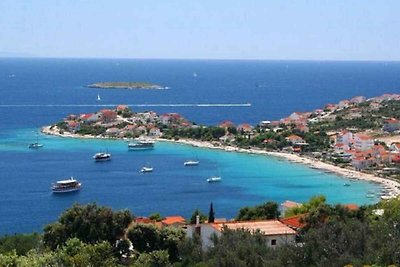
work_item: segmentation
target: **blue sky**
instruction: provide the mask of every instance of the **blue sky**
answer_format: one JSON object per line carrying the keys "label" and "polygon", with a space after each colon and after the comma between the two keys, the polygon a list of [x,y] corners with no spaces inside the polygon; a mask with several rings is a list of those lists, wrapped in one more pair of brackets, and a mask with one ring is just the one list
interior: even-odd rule
{"label": "blue sky", "polygon": [[400,0],[330,0],[242,0],[144,0],[140,1],[130,0],[0,0],[0,55],[30,55],[44,57],[95,57],[118,58],[188,58],[211,59],[293,59],[318,60],[400,60]]}

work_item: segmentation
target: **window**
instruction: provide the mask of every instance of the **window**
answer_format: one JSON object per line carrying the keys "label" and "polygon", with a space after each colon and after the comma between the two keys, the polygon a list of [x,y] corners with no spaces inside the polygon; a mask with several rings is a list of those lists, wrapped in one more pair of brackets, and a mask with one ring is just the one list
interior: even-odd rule
{"label": "window", "polygon": [[271,246],[275,246],[277,244],[277,240],[276,239],[272,239],[271,242]]}

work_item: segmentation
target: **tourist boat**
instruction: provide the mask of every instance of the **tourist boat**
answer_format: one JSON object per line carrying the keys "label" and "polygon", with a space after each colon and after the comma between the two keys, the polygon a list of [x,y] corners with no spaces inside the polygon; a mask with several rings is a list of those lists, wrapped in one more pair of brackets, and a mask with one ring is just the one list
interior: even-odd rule
{"label": "tourist boat", "polygon": [[153,168],[151,167],[147,167],[145,166],[141,168],[140,172],[143,173],[152,172],[153,170]]}
{"label": "tourist boat", "polygon": [[36,133],[36,142],[29,144],[28,148],[32,149],[36,149],[44,147],[43,146],[43,144],[40,144],[38,138],[38,133]]}
{"label": "tourist boat", "polygon": [[151,140],[138,140],[138,141],[130,143],[128,145],[129,150],[144,150],[153,149],[154,147],[155,142]]}
{"label": "tourist boat", "polygon": [[81,189],[82,184],[71,176],[70,179],[66,180],[62,180],[55,182],[57,183],[52,184],[51,189],[53,193],[64,193],[73,192],[77,191]]}
{"label": "tourist boat", "polygon": [[184,166],[195,166],[199,165],[199,161],[197,160],[189,160],[185,162],[184,161]]}
{"label": "tourist boat", "polygon": [[93,157],[94,160],[95,158],[95,161],[107,161],[111,159],[111,154],[109,153],[99,152],[101,153],[96,153]]}
{"label": "tourist boat", "polygon": [[219,182],[223,179],[219,176],[211,176],[213,177],[209,177],[207,180],[207,182],[211,183],[215,182]]}

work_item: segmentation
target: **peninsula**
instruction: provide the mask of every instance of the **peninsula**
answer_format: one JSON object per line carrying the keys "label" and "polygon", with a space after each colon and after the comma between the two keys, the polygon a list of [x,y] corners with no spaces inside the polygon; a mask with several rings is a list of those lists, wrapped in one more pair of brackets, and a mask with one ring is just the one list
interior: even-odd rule
{"label": "peninsula", "polygon": [[308,165],[313,168],[327,170],[352,179],[361,179],[379,183],[389,188],[389,192],[382,194],[381,199],[392,198],[400,194],[400,94],[386,94],[381,96],[368,99],[358,96],[348,100],[343,100],[336,104],[328,104],[322,108],[307,112],[294,112],[287,117],[276,121],[262,121],[256,126],[245,123],[236,125],[230,121],[223,121],[218,125],[212,126],[196,125],[177,113],[168,113],[160,115],[152,111],[144,112],[133,112],[127,105],[120,105],[113,109],[105,109],[94,113],[86,114],[69,115],[57,124],[42,128],[43,133],[67,137],[88,138],[133,138],[143,136],[174,142],[179,142],[201,147],[216,148],[231,151],[253,153],[276,156]]}
{"label": "peninsula", "polygon": [[93,84],[87,85],[87,87],[92,88],[113,89],[161,89],[165,89],[167,88],[156,84],[153,84],[145,82],[99,82]]}

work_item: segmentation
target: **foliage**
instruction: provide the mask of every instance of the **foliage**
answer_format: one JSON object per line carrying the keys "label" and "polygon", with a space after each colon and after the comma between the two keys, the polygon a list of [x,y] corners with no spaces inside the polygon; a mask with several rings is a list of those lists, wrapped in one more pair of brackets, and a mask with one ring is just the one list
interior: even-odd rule
{"label": "foliage", "polygon": [[4,254],[10,252],[15,251],[17,255],[26,255],[27,252],[32,249],[37,248],[41,245],[41,235],[37,234],[38,233],[35,233],[31,234],[16,234],[12,236],[8,236],[8,235],[5,236],[0,238],[0,254]]}
{"label": "foliage", "polygon": [[309,202],[302,203],[302,205],[298,207],[295,207],[287,209],[284,215],[286,217],[288,217],[300,214],[304,214],[316,209],[322,204],[325,204],[326,200],[327,199],[323,196],[315,196],[311,198]]}
{"label": "foliage", "polygon": [[43,239],[44,243],[54,249],[58,246],[63,244],[68,238],[76,237],[86,243],[94,243],[102,241],[107,241],[113,244],[117,239],[123,235],[124,230],[133,219],[133,217],[129,211],[125,210],[117,212],[113,212],[110,208],[103,207],[99,207],[95,204],[91,204],[83,206],[76,204],[64,212],[56,223],[50,224],[45,227]]}
{"label": "foliage", "polygon": [[150,215],[149,218],[150,220],[157,221],[162,221],[163,219],[163,217],[159,214],[161,213],[154,213]]}
{"label": "foliage", "polygon": [[141,267],[165,267],[172,266],[172,265],[169,261],[168,256],[168,252],[164,250],[157,250],[150,252],[141,254],[135,263],[134,266]]}
{"label": "foliage", "polygon": [[278,204],[270,201],[265,203],[264,204],[253,207],[247,207],[241,208],[237,216],[236,215],[236,220],[243,221],[251,220],[270,219],[274,219],[279,217],[280,213],[278,209]]}
{"label": "foliage", "polygon": [[106,132],[106,128],[102,126],[98,125],[81,124],[80,127],[80,129],[75,133],[77,133],[81,135],[93,135],[95,136],[100,135]]}
{"label": "foliage", "polygon": [[169,258],[172,262],[179,260],[178,249],[178,244],[185,238],[185,233],[181,229],[170,227],[165,227],[160,230],[151,224],[137,224],[128,231],[127,235],[128,239],[132,242],[133,248],[140,253],[148,253],[159,250],[164,250],[168,252]]}
{"label": "foliage", "polygon": [[196,209],[193,213],[190,219],[190,224],[195,224],[196,222],[196,216],[199,216],[200,222],[201,223],[205,222],[207,220],[207,216],[204,214],[198,209]]}
{"label": "foliage", "polygon": [[215,220],[215,213],[213,209],[213,205],[211,201],[209,213],[208,220],[209,223],[213,223]]}

